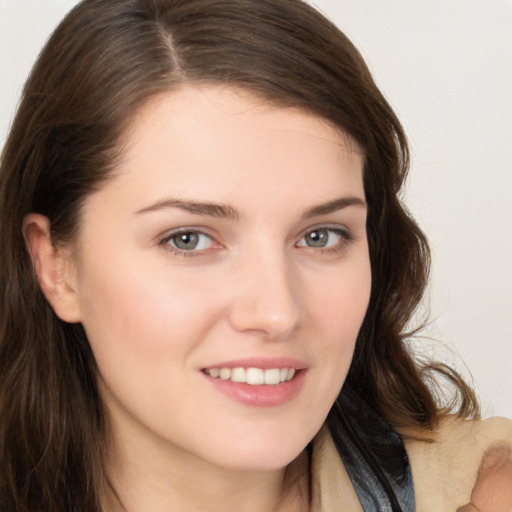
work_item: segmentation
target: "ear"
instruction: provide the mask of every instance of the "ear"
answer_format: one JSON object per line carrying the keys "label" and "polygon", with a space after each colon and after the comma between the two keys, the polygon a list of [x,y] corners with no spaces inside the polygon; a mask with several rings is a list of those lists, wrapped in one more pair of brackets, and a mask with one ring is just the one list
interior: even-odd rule
{"label": "ear", "polygon": [[23,234],[32,259],[35,270],[41,289],[57,315],[61,320],[71,323],[80,322],[81,320],[74,268],[71,258],[71,251],[64,247],[60,247],[52,242],[50,220],[41,214],[29,214],[23,220]]}

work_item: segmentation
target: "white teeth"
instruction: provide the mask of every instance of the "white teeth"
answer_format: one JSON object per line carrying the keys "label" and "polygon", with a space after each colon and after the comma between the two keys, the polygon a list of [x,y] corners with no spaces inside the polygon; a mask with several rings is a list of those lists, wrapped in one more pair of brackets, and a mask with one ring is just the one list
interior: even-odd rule
{"label": "white teeth", "polygon": [[294,376],[296,372],[295,368],[283,368],[263,369],[251,367],[249,368],[238,367],[236,368],[212,368],[204,370],[205,373],[214,378],[219,378],[222,380],[230,380],[239,383],[246,383],[250,385],[274,385],[291,380]]}
{"label": "white teeth", "polygon": [[245,381],[249,384],[254,385],[261,385],[265,383],[265,373],[262,369],[256,368],[248,368],[246,374],[247,380]]}
{"label": "white teeth", "polygon": [[243,383],[247,381],[246,376],[246,372],[244,368],[233,368],[231,371],[231,381]]}
{"label": "white teeth", "polygon": [[[222,380],[229,380],[231,377],[231,369],[227,368],[223,368],[219,370],[219,375]],[[214,371],[219,369],[213,369]],[[214,376],[210,374],[212,373],[209,374],[212,376]]]}
{"label": "white teeth", "polygon": [[210,376],[211,376],[215,378],[219,378],[221,373],[219,368],[214,368],[209,371]]}
{"label": "white teeth", "polygon": [[264,372],[265,374],[265,384],[268,385],[275,385],[280,383],[280,370],[278,369],[269,369]]}

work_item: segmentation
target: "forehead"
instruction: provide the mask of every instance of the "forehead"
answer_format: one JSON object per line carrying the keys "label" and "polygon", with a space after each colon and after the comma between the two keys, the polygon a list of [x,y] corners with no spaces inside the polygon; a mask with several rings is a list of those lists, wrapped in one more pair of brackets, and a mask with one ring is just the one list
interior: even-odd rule
{"label": "forehead", "polygon": [[311,201],[320,202],[345,193],[362,195],[362,175],[363,155],[357,144],[346,134],[326,120],[298,109],[279,107],[246,91],[226,87],[210,86],[185,86],[180,89],[155,96],[140,109],[130,122],[125,134],[123,147],[114,182],[117,194],[130,193],[133,204],[144,208],[144,202],[166,194],[209,201],[213,200],[225,203],[255,201],[262,195],[279,195],[281,201],[295,201],[298,191],[312,196]]}
{"label": "forehead", "polygon": [[125,140],[133,143],[144,132],[149,132],[157,126],[175,130],[178,126],[174,119],[179,119],[179,128],[183,130],[201,125],[208,126],[217,126],[222,123],[227,129],[230,124],[236,130],[245,125],[250,125],[251,129],[260,126],[268,130],[273,127],[299,130],[305,134],[328,139],[337,144],[341,144],[355,152],[363,152],[358,144],[347,134],[333,123],[304,109],[284,106],[268,99],[250,90],[226,85],[204,84],[185,84],[177,89],[161,93],[151,97],[134,115],[127,127]]}

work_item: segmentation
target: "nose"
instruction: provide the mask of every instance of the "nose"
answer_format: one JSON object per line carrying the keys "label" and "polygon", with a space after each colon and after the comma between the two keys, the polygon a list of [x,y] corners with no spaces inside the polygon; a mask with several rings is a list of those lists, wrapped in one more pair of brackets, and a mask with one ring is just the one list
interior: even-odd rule
{"label": "nose", "polygon": [[255,334],[270,340],[288,339],[298,328],[301,317],[301,300],[298,276],[294,272],[292,266],[283,255],[264,255],[260,253],[256,257],[240,262],[236,271],[232,274],[234,291],[230,308],[229,319],[233,328],[240,332]]}

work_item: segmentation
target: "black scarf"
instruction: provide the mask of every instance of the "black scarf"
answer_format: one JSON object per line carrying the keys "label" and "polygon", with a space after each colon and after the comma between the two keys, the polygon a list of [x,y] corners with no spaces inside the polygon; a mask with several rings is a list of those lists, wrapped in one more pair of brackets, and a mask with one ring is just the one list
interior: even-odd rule
{"label": "black scarf", "polygon": [[359,395],[347,385],[345,385],[329,414],[327,424],[336,447],[345,466],[361,504],[364,512],[415,512],[415,497],[411,470],[407,453],[400,437],[375,411],[371,409]]}

